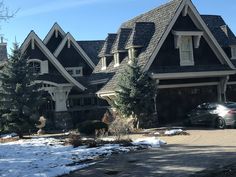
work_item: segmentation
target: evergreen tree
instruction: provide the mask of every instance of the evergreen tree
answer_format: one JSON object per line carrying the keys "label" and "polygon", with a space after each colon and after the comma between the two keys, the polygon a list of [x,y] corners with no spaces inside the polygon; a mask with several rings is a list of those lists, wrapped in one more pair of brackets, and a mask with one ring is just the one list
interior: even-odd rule
{"label": "evergreen tree", "polygon": [[36,75],[32,73],[33,69],[28,65],[27,60],[22,54],[20,49],[17,43],[13,44],[12,54],[9,60],[1,71],[0,76],[1,89],[0,87],[0,110],[2,114],[0,118],[0,130],[10,132],[14,132],[18,134],[21,139],[23,136],[23,132],[27,132],[31,129],[35,127],[35,124],[37,117],[33,116],[37,113],[39,106],[42,102],[41,91],[39,91],[40,85],[34,82]]}
{"label": "evergreen tree", "polygon": [[127,65],[127,66],[124,71],[120,76],[119,74],[118,83],[118,89],[116,92],[116,98],[114,102],[114,106],[118,111],[118,112],[127,117],[131,116],[135,118],[139,121],[144,123],[144,118],[150,116],[154,111],[154,106],[153,99],[155,95],[157,90],[156,88],[156,84],[151,80],[146,72],[142,72],[140,67],[137,62],[137,59],[133,59],[131,63]]}

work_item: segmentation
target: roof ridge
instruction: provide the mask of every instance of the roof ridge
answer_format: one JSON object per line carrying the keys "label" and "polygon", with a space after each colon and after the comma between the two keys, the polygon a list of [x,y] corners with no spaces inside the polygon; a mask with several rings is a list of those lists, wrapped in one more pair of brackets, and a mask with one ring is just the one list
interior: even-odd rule
{"label": "roof ridge", "polygon": [[141,14],[139,15],[134,17],[127,21],[122,23],[121,26],[122,27],[127,23],[132,22],[130,21],[135,21],[140,18],[144,16],[146,14],[148,14],[154,12],[163,8],[165,8],[170,5],[177,1],[185,1],[183,0],[171,0],[170,2],[164,3],[161,5],[160,5],[157,7]]}

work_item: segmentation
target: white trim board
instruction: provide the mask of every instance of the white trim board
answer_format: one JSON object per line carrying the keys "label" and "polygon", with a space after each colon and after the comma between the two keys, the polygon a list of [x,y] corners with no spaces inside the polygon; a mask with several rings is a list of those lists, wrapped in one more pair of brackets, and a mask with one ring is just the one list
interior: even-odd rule
{"label": "white trim board", "polygon": [[175,14],[158,43],[152,55],[147,63],[144,68],[144,71],[147,71],[150,67],[156,57],[167,37],[170,33],[174,25],[181,13],[186,7],[186,5],[188,6],[188,10],[187,12],[197,27],[201,27],[200,28],[203,32],[203,36],[214,52],[222,64],[227,64],[231,69],[235,69],[234,65],[231,62],[227,56],[214,37],[204,22],[201,18],[200,14],[198,12],[191,1],[192,0],[183,0]]}
{"label": "white trim board", "polygon": [[44,44],[46,45],[49,41],[53,35],[56,30],[58,30],[58,32],[62,34],[62,39],[66,34],[63,30],[59,25],[58,23],[55,23],[52,27],[48,33],[45,37],[43,41]]}
{"label": "white trim board", "polygon": [[57,87],[61,87],[59,86],[63,87],[74,86],[71,84],[59,84],[54,82],[42,80],[36,80],[35,83],[39,83],[51,85]]}
{"label": "white trim board", "polygon": [[186,87],[184,88],[189,87],[196,87],[200,86],[198,87],[203,86],[216,86],[220,83],[218,82],[206,82],[208,83],[204,82],[206,83],[196,83],[182,84],[166,85],[158,85],[158,89],[162,89],[173,88],[182,88]]}
{"label": "white trim board", "polygon": [[33,38],[34,42],[37,42],[38,46],[41,50],[48,58],[49,60],[62,75],[67,81],[73,84],[77,87],[83,91],[87,88],[85,87],[73,78],[65,69],[55,57],[44,44],[41,40],[36,34],[34,31],[31,31],[21,46],[21,49],[23,53],[24,53]]}
{"label": "white trim board", "polygon": [[95,64],[92,61],[84,51],[79,45],[74,38],[70,33],[67,33],[66,35],[56,50],[55,49],[54,56],[57,57],[58,57],[61,52],[66,44],[68,40],[70,40],[77,51],[84,59],[93,70],[95,68]]}
{"label": "white trim board", "polygon": [[108,92],[99,92],[101,93],[97,92],[96,95],[99,97],[104,97],[111,96],[115,96],[115,92],[114,91],[110,91]]}
{"label": "white trim board", "polygon": [[154,79],[183,79],[194,78],[211,77],[217,77],[226,76],[230,75],[235,74],[236,71],[207,71],[205,72],[191,72],[175,73],[167,73],[153,74],[155,73],[150,74],[150,77]]}
{"label": "white trim board", "polygon": [[89,85],[94,85],[98,84],[105,83],[109,80],[107,79],[101,79],[99,80],[95,80],[90,82]]}

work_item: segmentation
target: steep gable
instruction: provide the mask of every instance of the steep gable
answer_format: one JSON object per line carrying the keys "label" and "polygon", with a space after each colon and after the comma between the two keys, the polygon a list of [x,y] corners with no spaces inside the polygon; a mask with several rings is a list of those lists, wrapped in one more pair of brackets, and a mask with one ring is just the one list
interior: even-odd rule
{"label": "steep gable", "polygon": [[[81,47],[76,41],[70,33],[67,33],[63,40],[58,47],[54,53],[53,53],[55,57],[59,57],[60,62],[64,63],[65,68],[68,63],[66,60],[70,60],[70,58],[72,58],[71,61],[76,64],[83,63],[85,62],[86,64],[86,68],[87,66],[89,67],[93,70],[95,68],[95,64],[93,62]],[[69,53],[71,49],[73,53]],[[69,57],[67,56],[68,54],[69,56]]]}
{"label": "steep gable", "polygon": [[[193,47],[194,66],[180,66],[180,50],[175,48],[175,35],[170,32],[155,58],[150,68],[149,69],[150,72],[158,73],[163,72],[177,72],[192,71],[190,72],[198,71],[202,71],[221,70],[230,69],[229,66],[228,66],[220,61],[204,37],[202,36],[198,47]],[[180,15],[177,20],[173,26],[172,30],[177,31],[192,32],[201,31],[194,23],[189,15],[184,16]]]}
{"label": "steep gable", "polygon": [[48,33],[45,37],[43,41],[43,42],[49,50],[53,53],[62,41],[66,34],[65,33],[62,28],[57,24],[59,23],[55,23],[52,27]]}
{"label": "steep gable", "polygon": [[[31,31],[21,46],[21,49],[23,53],[25,52],[35,55],[35,57],[37,57],[36,59],[39,59],[34,52],[25,51],[28,49],[33,50],[37,49],[35,50],[43,57],[47,57],[47,58],[49,61],[49,67],[55,68],[57,69],[51,72],[54,73],[59,73],[63,77],[62,80],[65,80],[72,84],[83,91],[86,89],[86,88],[73,78],[65,69],[61,64],[55,57],[47,48],[41,40],[36,34],[34,31]],[[51,74],[50,70],[49,69],[49,74]],[[29,47],[30,45],[31,49],[27,47]],[[41,54],[43,53],[44,55]],[[31,58],[34,59],[35,59],[35,58]],[[37,47],[38,45],[38,49]]]}

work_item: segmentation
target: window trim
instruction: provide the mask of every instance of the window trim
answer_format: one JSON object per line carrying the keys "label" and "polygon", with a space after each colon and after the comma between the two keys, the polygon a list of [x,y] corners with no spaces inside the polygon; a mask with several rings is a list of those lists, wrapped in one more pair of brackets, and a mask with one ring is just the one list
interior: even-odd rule
{"label": "window trim", "polygon": [[38,73],[36,73],[40,75],[49,73],[48,64],[48,60],[43,60],[45,61],[38,59],[31,59],[27,60],[27,62],[28,64],[32,62],[36,62],[40,64],[40,72]]}
{"label": "window trim", "polygon": [[[67,67],[65,68],[68,73],[72,75],[70,76],[77,77],[83,76],[83,67],[81,66],[77,67]],[[80,70],[80,74],[78,74],[77,75],[76,70]],[[72,70],[72,74],[70,73]],[[69,73],[68,71],[69,69]]]}
{"label": "window trim", "polygon": [[101,70],[106,70],[107,67],[106,58],[105,56],[101,58],[102,63],[102,67]]}
{"label": "window trim", "polygon": [[181,37],[184,36],[191,36],[193,37],[194,47],[195,48],[199,48],[200,44],[201,37],[203,36],[203,32],[201,31],[178,31],[172,30],[172,34],[174,35],[175,48],[178,49],[180,47],[181,43]]}
{"label": "window trim", "polygon": [[[182,36],[181,39],[181,41],[179,49],[180,62],[180,66],[194,66],[194,62],[193,47],[193,43],[192,36]],[[186,38],[190,39],[190,44],[189,48],[190,50],[188,51],[184,50],[183,47],[183,39]],[[188,52],[191,54],[189,55],[190,57],[187,61],[184,57],[183,59],[183,54],[184,52]]]}
{"label": "window trim", "polygon": [[119,53],[114,53],[114,67],[118,67],[120,64],[120,62]]}
{"label": "window trim", "polygon": [[231,51],[231,59],[236,59],[236,45],[232,45],[231,47],[230,45]]}

